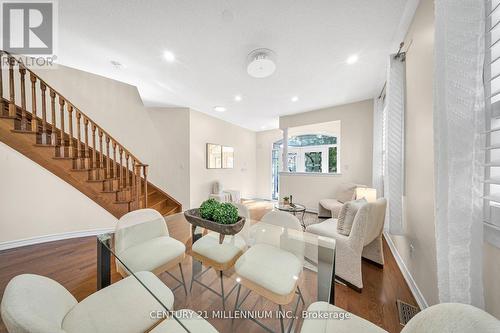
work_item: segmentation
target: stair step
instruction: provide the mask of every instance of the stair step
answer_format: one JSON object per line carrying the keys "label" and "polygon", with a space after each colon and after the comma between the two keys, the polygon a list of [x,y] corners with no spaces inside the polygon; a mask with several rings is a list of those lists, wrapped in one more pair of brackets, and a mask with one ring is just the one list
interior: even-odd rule
{"label": "stair step", "polygon": [[178,207],[174,205],[170,206],[167,207],[170,207],[169,211],[168,209],[166,213],[163,214],[165,215],[169,215],[173,213],[175,213],[175,211],[176,211]]}
{"label": "stair step", "polygon": [[116,201],[113,203],[118,204],[131,204],[129,203],[133,202],[133,200],[130,200],[126,201]]}
{"label": "stair step", "polygon": [[85,172],[83,171],[87,172],[93,170],[91,169],[86,168],[82,169],[79,169],[71,168],[70,171],[77,172]]}
{"label": "stair step", "polygon": [[47,144],[39,144],[38,143],[34,144],[35,147],[48,148],[54,148],[58,147],[57,145]]}
{"label": "stair step", "polygon": [[3,115],[4,114],[0,115],[0,118],[7,119],[13,119],[13,120],[17,118],[15,116]]}
{"label": "stair step", "polygon": [[60,160],[73,160],[76,158],[74,157],[64,157],[57,156],[53,157],[53,159]]}
{"label": "stair step", "polygon": [[30,130],[21,130],[13,129],[15,130],[11,130],[11,132],[16,133],[23,134],[27,134],[36,135],[37,133],[38,132],[34,132]]}

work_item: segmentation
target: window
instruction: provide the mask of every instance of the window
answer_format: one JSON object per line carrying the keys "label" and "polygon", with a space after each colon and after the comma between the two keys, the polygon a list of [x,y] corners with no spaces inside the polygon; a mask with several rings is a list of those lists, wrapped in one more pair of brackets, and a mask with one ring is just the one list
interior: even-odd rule
{"label": "window", "polygon": [[[337,137],[323,134],[305,134],[296,136],[289,137],[288,154],[288,172],[330,173],[338,173],[338,150]],[[281,139],[273,144],[273,154],[281,153],[283,144]],[[275,164],[277,161],[273,161],[273,170],[275,170]]]}
{"label": "window", "polygon": [[[312,133],[293,136],[289,137],[288,152],[287,160],[288,166],[287,171],[291,173],[331,174],[339,173],[339,145],[337,135],[317,134]],[[273,143],[272,152],[272,199],[278,199],[279,179],[279,171],[283,169],[281,167],[283,152],[283,140],[279,140]]]}

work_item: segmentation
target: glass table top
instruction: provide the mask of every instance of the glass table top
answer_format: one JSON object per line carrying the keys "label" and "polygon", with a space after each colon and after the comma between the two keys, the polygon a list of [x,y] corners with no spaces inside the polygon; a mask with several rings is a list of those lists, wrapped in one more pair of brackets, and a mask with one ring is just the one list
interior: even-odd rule
{"label": "glass table top", "polygon": [[275,205],[275,208],[283,211],[296,212],[303,212],[306,210],[305,206],[304,206],[300,204],[291,204],[279,203]]}
{"label": "glass table top", "polygon": [[[280,316],[284,318],[285,326],[294,330],[301,327],[303,312],[311,304],[320,300],[334,304],[335,240],[288,227],[247,219],[244,229],[235,236],[225,236],[223,244],[219,244],[218,234],[198,227],[193,228],[180,212],[165,218],[165,222],[151,221],[127,225],[115,234],[98,235],[98,269],[106,274],[106,260],[111,262],[121,274],[134,282],[137,288],[142,288],[143,292],[139,298],[135,289],[136,302],[146,304],[140,310],[152,332],[162,332],[169,320],[180,331],[193,331],[188,319],[204,317],[218,332],[254,331],[258,332],[267,330],[280,331]],[[211,267],[212,262],[206,258],[231,257],[232,251],[237,254],[222,274]],[[185,256],[179,259],[176,251],[183,244],[185,248]],[[160,223],[167,225],[170,231],[158,232]],[[204,256],[196,255],[192,247],[192,240],[200,243],[194,248]],[[221,295],[221,275],[225,299],[223,307]],[[142,271],[152,270],[158,278]],[[177,312],[182,309],[189,309],[195,312]],[[175,260],[180,261],[181,270]],[[279,308],[277,302],[284,303]],[[186,291],[182,284],[185,280]],[[117,300],[118,304],[126,300]]]}

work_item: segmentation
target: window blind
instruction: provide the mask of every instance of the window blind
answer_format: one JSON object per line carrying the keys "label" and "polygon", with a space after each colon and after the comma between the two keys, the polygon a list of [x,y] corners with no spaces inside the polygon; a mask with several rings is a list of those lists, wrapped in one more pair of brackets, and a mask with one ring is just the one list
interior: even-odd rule
{"label": "window blind", "polygon": [[486,47],[484,77],[485,81],[486,113],[485,154],[485,173],[484,196],[484,222],[487,227],[500,230],[500,0],[492,0],[487,2],[486,11],[486,26],[485,43]]}

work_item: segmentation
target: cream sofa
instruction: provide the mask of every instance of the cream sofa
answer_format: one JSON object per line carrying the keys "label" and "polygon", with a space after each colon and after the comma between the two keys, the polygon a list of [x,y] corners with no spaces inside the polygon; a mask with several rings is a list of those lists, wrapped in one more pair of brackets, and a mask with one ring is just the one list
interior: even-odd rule
{"label": "cream sofa", "polygon": [[[500,332],[500,321],[482,310],[466,304],[450,303],[444,303],[432,306],[420,312],[412,318],[402,330],[402,333],[488,333]],[[332,318],[330,319],[315,319],[311,317],[304,320],[300,333],[314,333],[318,332],[333,333],[388,333],[386,331],[374,324],[366,320],[325,302],[317,302],[312,304],[308,307],[307,312],[311,315],[322,313],[325,314],[348,315],[349,317],[345,319]]]}
{"label": "cream sofa", "polygon": [[318,210],[318,217],[322,218],[327,217],[338,218],[339,213],[342,206],[345,202],[357,199],[356,198],[356,187],[366,187],[365,185],[361,185],[352,183],[344,183],[339,186],[335,194],[335,199],[323,199],[319,201]]}
{"label": "cream sofa", "polygon": [[[157,333],[166,332],[183,332],[182,328],[175,320],[167,319],[160,323],[160,319],[153,318],[149,315],[153,311],[165,311],[164,307],[132,276],[119,281],[91,295],[79,302],[61,285],[55,281],[42,276],[30,274],[23,274],[13,278],[7,285],[2,299],[0,312],[8,333],[86,333],[90,332],[99,333],[117,332],[124,333],[137,333],[149,331]],[[151,272],[138,272],[134,273],[154,294],[168,309],[172,309],[174,301],[173,292]],[[181,322],[193,332],[217,332],[209,323],[193,315],[193,321],[186,320]]]}
{"label": "cream sofa", "polygon": [[387,203],[386,199],[382,198],[375,202],[364,204],[356,213],[349,237],[337,232],[337,219],[332,218],[320,223],[311,225],[306,228],[307,232],[336,239],[336,263],[335,268],[337,276],[346,282],[354,289],[360,292],[363,286],[361,267],[361,258],[364,257],[380,265],[384,264],[382,245],[382,234]]}

